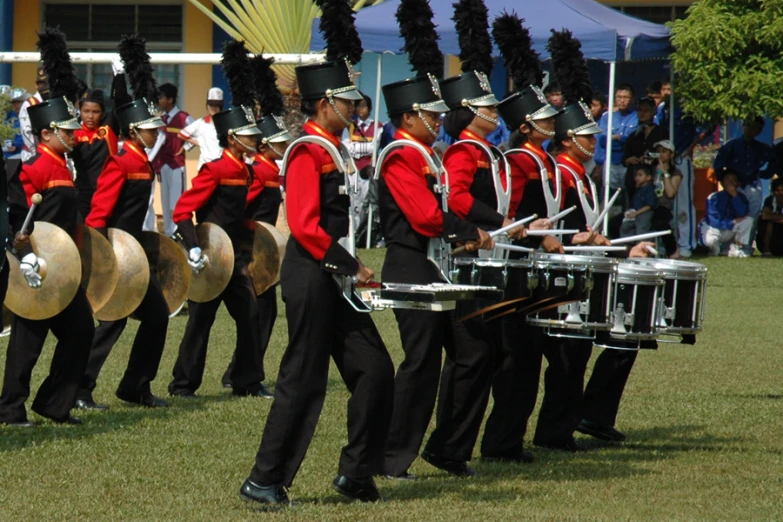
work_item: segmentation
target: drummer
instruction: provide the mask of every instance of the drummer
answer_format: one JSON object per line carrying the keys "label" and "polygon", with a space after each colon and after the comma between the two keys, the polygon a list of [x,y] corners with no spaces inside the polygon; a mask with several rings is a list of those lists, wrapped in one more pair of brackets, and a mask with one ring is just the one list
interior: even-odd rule
{"label": "drummer", "polygon": [[[437,37],[430,21],[431,31],[417,31],[418,19],[407,19],[400,10],[398,17],[410,59],[419,76],[383,86],[383,94],[392,123],[397,130],[394,136],[395,141],[406,140],[412,144],[392,150],[381,164],[378,184],[381,226],[388,245],[382,272],[384,282],[426,284],[445,281],[436,264],[427,257],[429,241],[466,242],[469,250],[492,248],[494,242],[485,231],[442,208],[442,196],[434,191],[439,172],[433,172],[421,150],[434,157],[433,146],[441,126],[441,114],[450,110],[440,97],[438,78],[443,72],[443,59],[437,45]],[[408,471],[418,454],[435,406],[441,363],[441,350],[445,349],[447,360],[453,361],[463,340],[457,336],[454,313],[401,309],[394,309],[405,356],[395,376],[393,412],[382,473],[389,478],[404,480],[416,479]],[[472,472],[465,462],[471,458],[468,453],[456,457],[450,455],[422,457],[455,475],[467,475]],[[469,423],[479,428],[483,412],[482,408]],[[427,61],[427,53],[435,54]]]}
{"label": "drummer", "polygon": [[[136,237],[141,235],[154,175],[145,151],[154,145],[159,129],[165,126],[154,107],[156,97],[154,78],[137,75],[132,77],[136,84],[132,86],[135,94],[145,94],[153,98],[142,97],[120,107],[116,111],[121,133],[125,139],[123,149],[108,158],[97,181],[97,188],[92,200],[91,210],[85,221],[87,225],[98,230],[106,237],[108,227],[122,230]],[[133,315],[141,321],[132,346],[126,370],[115,393],[118,398],[126,402],[152,408],[168,406],[166,401],[152,394],[150,384],[155,379],[166,342],[169,310],[156,272],[151,265],[146,294]],[[96,403],[92,395],[103,364],[127,325],[127,317],[116,321],[100,321],[93,340],[87,369],[81,381],[76,403],[76,408],[92,410],[107,410],[108,406]],[[145,59],[145,44],[137,37],[125,38],[126,49],[138,56],[132,57],[125,55],[132,62]]]}
{"label": "drummer", "polygon": [[256,151],[259,130],[251,108],[255,103],[255,93],[250,82],[242,75],[250,72],[245,45],[231,40],[223,50],[223,62],[232,92],[232,107],[214,115],[213,119],[220,145],[224,150],[220,158],[202,166],[189,189],[178,200],[172,216],[177,227],[176,238],[184,244],[188,254],[188,261],[196,275],[206,267],[208,261],[201,249],[192,218],[194,213],[199,223],[212,223],[223,229],[231,239],[234,246],[235,262],[229,283],[220,295],[210,301],[199,303],[189,300],[189,318],[168,389],[170,396],[194,397],[202,382],[210,331],[220,305],[223,301],[236,324],[238,350],[231,378],[234,396],[264,396],[269,393],[262,385],[262,369],[258,322],[258,310],[255,291],[247,269],[248,260],[241,255],[238,247],[251,173],[245,162],[245,155]]}
{"label": "drummer", "polygon": [[[52,359],[50,374],[43,382],[32,405],[33,411],[58,423],[81,424],[81,420],[69,414],[75,400],[79,381],[84,372],[94,331],[92,312],[84,289],[79,287],[71,302],[62,312],[47,320],[32,320],[13,315],[11,335],[7,352],[2,394],[0,398],[0,423],[22,427],[35,426],[34,422],[28,420],[24,404],[30,393],[30,378],[50,330],[58,340]],[[77,225],[77,197],[70,172],[66,166],[65,154],[73,150],[75,143],[73,131],[80,128],[73,105],[54,86],[51,99],[28,108],[32,132],[38,141],[37,154],[24,163],[19,174],[9,181],[9,204],[18,214],[26,214],[33,195],[39,193],[44,199],[36,208],[33,215],[35,221],[49,222],[72,234]],[[28,242],[23,250],[13,252],[20,260],[19,268],[30,286],[42,292],[54,292],[58,290],[41,288],[42,284],[39,261]],[[50,75],[59,73],[52,71],[52,64],[45,64]],[[48,270],[56,270],[56,266],[50,266]],[[17,233],[26,233],[18,228]]]}
{"label": "drummer", "polygon": [[[248,192],[245,218],[266,223],[275,227],[282,199],[280,188],[280,170],[276,162],[282,160],[292,138],[285,125],[283,118],[283,99],[274,82],[276,76],[270,67],[272,62],[259,55],[250,61],[264,61],[263,70],[271,72],[271,77],[266,78],[255,75],[255,82],[259,97],[259,102],[265,113],[256,123],[260,131],[258,150],[251,165],[253,172],[253,180]],[[277,316],[277,283],[257,297],[259,337],[259,345],[261,361],[261,381],[265,379],[263,361]],[[234,356],[222,378],[223,387],[231,387],[231,376],[236,356]],[[259,396],[269,399],[275,397],[262,382]],[[259,67],[252,67],[256,72]],[[242,349],[237,345],[236,351]]]}

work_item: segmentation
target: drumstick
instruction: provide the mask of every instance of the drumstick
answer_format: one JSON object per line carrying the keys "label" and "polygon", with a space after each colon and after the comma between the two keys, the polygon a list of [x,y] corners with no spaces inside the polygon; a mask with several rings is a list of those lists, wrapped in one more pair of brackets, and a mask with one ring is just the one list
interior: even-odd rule
{"label": "drumstick", "polygon": [[671,230],[666,230],[664,231],[652,232],[648,233],[629,236],[611,240],[611,244],[614,245],[630,243],[663,236],[671,234]]}
{"label": "drumstick", "polygon": [[654,248],[648,245],[645,245],[645,249],[650,253],[655,256],[659,256],[659,252]]}
{"label": "drumstick", "polygon": [[[489,233],[489,237],[493,238],[503,234],[515,228],[523,225],[536,219],[538,217],[537,213],[530,216],[506,226]],[[466,246],[463,245],[452,250],[450,253],[452,256],[466,251]]]}
{"label": "drumstick", "polygon": [[594,230],[598,228],[605,218],[609,209],[611,208],[622,190],[621,188],[618,188],[603,210],[599,215],[591,226],[591,230]]}
{"label": "drumstick", "polygon": [[563,235],[576,234],[580,232],[579,230],[575,229],[553,229],[549,230],[527,230],[527,236],[536,236],[559,235]]}
{"label": "drumstick", "polygon": [[36,193],[32,195],[31,200],[32,203],[26,216],[22,226],[19,232],[17,232],[16,237],[27,234],[27,229],[29,225],[32,220],[33,216],[36,206],[42,202],[42,197],[40,193]]}
{"label": "drumstick", "polygon": [[494,238],[507,232],[513,229],[526,224],[536,219],[538,216],[536,213],[519,221],[514,222],[509,225],[493,231],[489,233],[490,237]]}
{"label": "drumstick", "polygon": [[518,245],[504,244],[500,243],[495,245],[496,248],[512,251],[521,252],[525,252],[527,253],[535,251],[534,249],[526,247],[516,246]]}
{"label": "drumstick", "polygon": [[625,246],[616,246],[594,245],[580,245],[576,246],[563,246],[565,252],[569,252],[588,251],[600,251],[611,252],[624,251],[628,248]]}
{"label": "drumstick", "polygon": [[571,213],[572,211],[576,210],[577,206],[575,205],[547,219],[547,223],[551,224],[555,223],[560,219]]}

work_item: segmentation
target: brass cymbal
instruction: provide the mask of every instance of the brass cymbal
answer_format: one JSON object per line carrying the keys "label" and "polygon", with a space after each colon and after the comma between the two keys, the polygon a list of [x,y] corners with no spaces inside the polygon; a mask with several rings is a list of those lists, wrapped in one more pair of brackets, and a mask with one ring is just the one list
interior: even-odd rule
{"label": "brass cymbal", "polygon": [[252,256],[252,260],[247,266],[257,295],[260,295],[280,280],[280,269],[285,251],[286,240],[275,227],[267,223],[247,220],[244,225],[253,233],[252,244],[243,246],[248,246]]}
{"label": "brass cymbal", "polygon": [[78,248],[68,233],[59,227],[47,222],[35,222],[34,231],[30,238],[31,245],[34,253],[38,256],[40,265],[39,272],[42,278],[42,286],[36,289],[30,287],[19,269],[19,261],[11,254],[7,253],[10,271],[8,292],[4,303],[15,315],[32,320],[41,320],[50,318],[62,312],[72,301],[80,285],[82,269]]}
{"label": "brass cymbal", "polygon": [[149,283],[149,265],[146,254],[137,240],[129,233],[119,229],[109,227],[108,236],[118,263],[119,278],[115,290],[107,303],[93,314],[95,318],[102,321],[116,321],[130,316],[141,303],[147,291]]}
{"label": "brass cymbal", "polygon": [[179,309],[186,300],[191,283],[192,271],[187,261],[187,256],[183,248],[171,239],[160,233],[149,231],[144,231],[138,239],[147,256],[150,268],[155,270],[165,299],[168,305],[170,314]]}
{"label": "brass cymbal", "polygon": [[95,229],[85,225],[77,225],[74,239],[80,254],[82,265],[82,276],[81,283],[86,292],[87,298],[93,311],[101,309],[110,299],[117,285],[119,278],[118,264],[111,243],[99,232]]}
{"label": "brass cymbal", "polygon": [[208,262],[202,271],[198,274],[192,274],[191,284],[188,295],[188,299],[198,302],[205,302],[213,300],[221,294],[229,284],[234,268],[234,252],[232,243],[227,233],[218,225],[211,223],[202,223],[196,228],[200,247],[204,255],[208,256]]}

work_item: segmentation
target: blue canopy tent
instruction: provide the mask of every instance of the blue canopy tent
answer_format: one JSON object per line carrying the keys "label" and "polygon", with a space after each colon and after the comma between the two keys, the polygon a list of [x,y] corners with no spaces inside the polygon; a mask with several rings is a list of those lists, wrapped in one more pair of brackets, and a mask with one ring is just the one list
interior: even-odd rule
{"label": "blue canopy tent", "polygon": [[[553,29],[567,28],[580,40],[585,58],[609,63],[609,93],[614,91],[617,61],[667,58],[672,50],[669,40],[669,31],[665,26],[644,21],[621,13],[592,0],[547,0],[544,4],[539,0],[485,0],[491,20],[505,11],[515,11],[523,18],[532,35],[534,47],[544,61],[550,58],[546,46]],[[400,0],[386,0],[381,4],[360,10],[356,17],[356,26],[365,50],[373,53],[400,53],[404,43],[400,36],[395,14]],[[429,0],[440,39],[439,45],[444,54],[459,55],[458,37],[452,20],[454,0]],[[377,70],[373,78],[365,64],[360,87],[376,85],[376,120],[381,107],[380,91],[383,54],[377,56]],[[315,52],[323,49],[325,45],[315,19],[311,47]],[[410,74],[410,68],[396,67],[396,73],[384,79],[384,84],[401,79]],[[611,128],[615,97],[609,96],[609,128]],[[605,175],[608,186],[609,166],[611,162],[611,147],[608,146]],[[506,88],[499,88],[493,71],[493,89],[502,95]],[[505,74],[501,75],[500,81],[505,82]],[[604,199],[609,200],[608,188]]]}

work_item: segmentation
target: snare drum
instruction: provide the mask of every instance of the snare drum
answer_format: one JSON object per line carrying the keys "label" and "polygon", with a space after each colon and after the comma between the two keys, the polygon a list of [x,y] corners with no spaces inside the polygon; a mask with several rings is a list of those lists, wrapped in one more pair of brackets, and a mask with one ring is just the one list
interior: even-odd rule
{"label": "snare drum", "polygon": [[[531,313],[527,318],[527,323],[536,326],[547,328],[547,334],[554,336],[569,336],[583,338],[594,338],[594,330],[609,330],[613,326],[610,320],[611,304],[614,293],[615,274],[618,263],[618,259],[593,256],[567,256],[570,262],[581,267],[585,267],[587,271],[585,286],[588,290],[587,298],[583,300],[560,305]],[[571,334],[557,330],[561,329],[572,330]],[[581,332],[577,335],[574,331]]]}
{"label": "snare drum", "polygon": [[587,300],[592,283],[591,257],[558,254],[532,253],[529,259],[533,262],[538,273],[539,284],[536,288],[530,305],[523,310],[528,314],[534,315],[540,312],[552,309],[556,310],[559,305]]}
{"label": "snare drum", "polygon": [[457,284],[486,286],[495,287],[502,290],[502,294],[496,299],[485,299],[477,298],[469,302],[459,303],[458,316],[463,319],[468,319],[480,315],[492,313],[495,317],[505,309],[517,306],[521,302],[531,298],[538,283],[538,273],[534,268],[533,262],[527,259],[504,260],[500,259],[482,259],[470,257],[458,257],[453,259],[454,263],[454,268],[451,274],[452,281]]}
{"label": "snare drum", "polygon": [[654,268],[632,263],[622,262],[617,267],[609,318],[612,326],[608,331],[608,336],[604,335],[595,343],[597,347],[620,349],[638,349],[640,341],[657,339],[658,333],[658,321],[664,284],[663,273]]}
{"label": "snare drum", "polygon": [[663,334],[679,336],[684,335],[693,335],[700,332],[703,326],[706,291],[707,268],[703,265],[691,262],[665,259],[636,258],[628,260],[638,265],[653,268],[663,273],[665,282],[662,298],[663,302],[658,321],[658,331]]}

